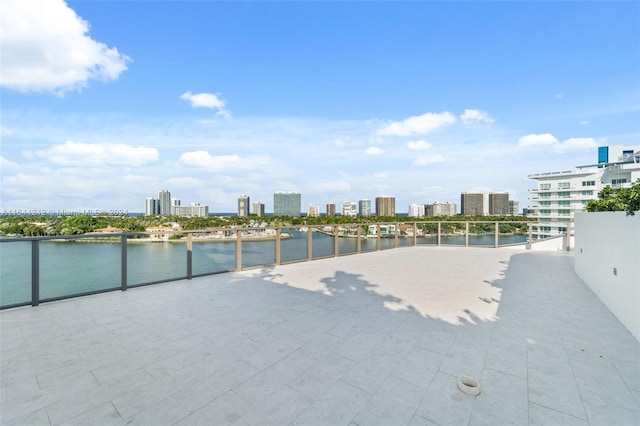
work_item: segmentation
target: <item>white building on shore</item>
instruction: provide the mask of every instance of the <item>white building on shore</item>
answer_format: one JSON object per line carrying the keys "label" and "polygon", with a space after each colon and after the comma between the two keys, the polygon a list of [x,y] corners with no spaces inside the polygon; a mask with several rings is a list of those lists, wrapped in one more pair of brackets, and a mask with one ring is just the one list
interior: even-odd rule
{"label": "white building on shore", "polygon": [[568,224],[572,221],[575,212],[584,211],[585,206],[589,200],[596,199],[599,192],[607,186],[616,189],[630,186],[635,180],[640,179],[640,146],[614,146],[610,147],[598,147],[598,164],[578,166],[574,170],[531,174],[527,177],[537,181],[537,187],[529,190],[530,194],[529,200],[533,204],[529,209],[529,216],[537,218],[539,224],[533,235],[534,239],[539,239],[561,235],[567,231]]}

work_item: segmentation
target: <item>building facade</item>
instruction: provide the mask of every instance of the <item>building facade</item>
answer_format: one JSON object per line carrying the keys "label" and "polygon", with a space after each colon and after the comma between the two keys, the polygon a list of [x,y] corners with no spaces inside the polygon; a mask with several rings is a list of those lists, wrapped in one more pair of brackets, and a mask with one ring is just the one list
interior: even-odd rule
{"label": "building facade", "polygon": [[259,202],[255,202],[253,203],[252,204],[252,214],[258,216],[264,216],[265,214],[265,206],[263,203]]}
{"label": "building facade", "polygon": [[301,194],[298,192],[276,192],[274,195],[274,216],[285,216],[300,217],[301,213]]}
{"label": "building facade", "polygon": [[327,203],[326,206],[326,215],[329,216],[334,216],[336,213],[336,205],[333,203]]}
{"label": "building facade", "polygon": [[457,206],[455,203],[445,202],[434,202],[436,203],[425,205],[425,215],[430,217],[445,216],[455,216],[457,213]]}
{"label": "building facade", "polygon": [[348,216],[353,217],[357,216],[357,207],[356,203],[347,201],[346,201],[342,203],[341,214],[344,216]]}
{"label": "building facade", "polygon": [[589,200],[596,199],[599,192],[607,186],[616,189],[629,186],[636,180],[640,178],[640,146],[626,147],[598,147],[598,164],[579,166],[572,171],[552,172],[528,175],[530,179],[537,181],[536,188],[529,190],[530,195],[529,200],[533,205],[528,208],[529,215],[538,219],[538,226],[534,228],[533,239],[539,239],[561,235],[565,233],[576,212],[584,211],[585,206]]}
{"label": "building facade", "polygon": [[167,214],[165,215],[171,214],[171,195],[169,191],[165,190],[161,190],[159,193],[159,198],[158,196],[159,204],[159,214]]}
{"label": "building facade", "polygon": [[503,193],[489,193],[488,199],[489,205],[489,214],[499,216],[505,216],[509,214],[509,194],[505,192]]}
{"label": "building facade", "polygon": [[150,197],[146,199],[145,204],[145,214],[146,216],[159,214],[159,200],[151,197]]}
{"label": "building facade", "polygon": [[250,215],[250,197],[247,195],[239,195],[237,203],[238,203],[237,208],[237,215],[241,217],[246,217]]}
{"label": "building facade", "polygon": [[371,200],[367,199],[363,199],[358,201],[358,207],[359,215],[363,217],[367,217],[372,215],[371,207]]}
{"label": "building facade", "polygon": [[181,205],[173,206],[173,210],[175,215],[179,216],[190,217],[204,217],[208,216],[209,210],[207,205],[201,205],[197,203],[192,203],[189,205]]}
{"label": "building facade", "polygon": [[393,196],[382,195],[375,198],[376,208],[376,216],[388,217],[387,216],[391,217],[395,216],[395,197]]}
{"label": "building facade", "polygon": [[519,207],[519,201],[517,200],[509,200],[509,215],[515,216],[520,214]]}
{"label": "building facade", "polygon": [[319,206],[309,205],[307,209],[307,216],[312,217],[318,217],[320,213]]}
{"label": "building facade", "polygon": [[477,193],[465,192],[461,194],[461,214],[471,216],[479,216],[484,215],[484,193]]}
{"label": "building facade", "polygon": [[423,204],[411,204],[408,208],[408,216],[411,217],[424,217],[425,215],[425,205]]}

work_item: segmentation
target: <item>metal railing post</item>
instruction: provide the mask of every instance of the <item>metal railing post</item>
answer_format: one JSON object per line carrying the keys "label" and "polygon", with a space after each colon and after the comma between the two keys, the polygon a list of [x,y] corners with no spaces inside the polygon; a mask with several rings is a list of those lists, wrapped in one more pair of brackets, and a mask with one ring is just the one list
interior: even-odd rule
{"label": "metal railing post", "polygon": [[417,224],[415,221],[413,224],[413,240],[412,245],[415,246],[417,245]]}
{"label": "metal railing post", "polygon": [[361,227],[359,224],[357,228],[356,239],[356,251],[358,254],[361,253],[362,246],[361,235],[362,232]]}
{"label": "metal railing post", "polygon": [[334,255],[335,257],[339,256],[339,234],[338,227],[337,224],[334,228]]}
{"label": "metal railing post", "polygon": [[499,223],[497,222],[495,222],[495,229],[494,244],[494,248],[498,248],[499,246]]}
{"label": "metal railing post", "polygon": [[276,265],[280,265],[281,263],[281,228],[277,228],[276,231],[275,253],[275,261]]}
{"label": "metal railing post", "polygon": [[437,237],[437,246],[440,246],[441,244],[441,222],[438,222]]}
{"label": "metal railing post", "polygon": [[241,271],[242,269],[242,237],[240,229],[236,230],[236,271]]}
{"label": "metal railing post", "polygon": [[532,234],[533,226],[530,222],[528,225],[528,237],[526,247],[527,250],[531,250],[532,248]]}
{"label": "metal railing post", "polygon": [[193,234],[188,232],[187,237],[187,280],[191,280],[193,276],[192,271],[192,263],[193,241]]}
{"label": "metal railing post", "polygon": [[399,225],[400,224],[396,223],[394,225],[394,248],[398,248],[399,246]]}
{"label": "metal railing post", "polygon": [[307,235],[307,247],[308,259],[310,262],[313,258],[312,245],[313,245],[312,238],[312,228],[308,226]]}
{"label": "metal railing post", "polygon": [[566,241],[566,251],[570,251],[571,245],[570,239],[571,235],[571,221],[567,222]]}
{"label": "metal railing post", "polygon": [[465,222],[465,247],[469,247],[469,222]]}
{"label": "metal railing post", "polygon": [[31,270],[31,281],[32,287],[31,291],[32,297],[32,306],[39,306],[39,240],[33,240],[32,243]]}
{"label": "metal railing post", "polygon": [[381,225],[379,222],[377,225],[377,242],[376,247],[377,251],[380,251],[381,249]]}
{"label": "metal railing post", "polygon": [[126,291],[128,284],[128,275],[127,242],[127,236],[121,236],[121,291]]}

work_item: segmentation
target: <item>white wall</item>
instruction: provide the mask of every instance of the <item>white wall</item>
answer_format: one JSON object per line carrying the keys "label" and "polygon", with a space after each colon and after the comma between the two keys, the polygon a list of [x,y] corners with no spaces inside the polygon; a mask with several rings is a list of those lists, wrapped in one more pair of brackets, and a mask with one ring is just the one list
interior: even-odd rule
{"label": "white wall", "polygon": [[640,213],[636,212],[635,216],[626,216],[626,212],[608,212],[586,213],[575,214],[575,271],[630,332],[640,342]]}

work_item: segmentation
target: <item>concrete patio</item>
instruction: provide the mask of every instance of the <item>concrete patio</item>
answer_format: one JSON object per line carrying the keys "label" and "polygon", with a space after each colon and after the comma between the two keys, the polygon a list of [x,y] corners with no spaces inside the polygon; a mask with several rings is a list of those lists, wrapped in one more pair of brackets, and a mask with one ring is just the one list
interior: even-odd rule
{"label": "concrete patio", "polygon": [[[573,254],[560,252],[529,252],[507,249],[432,247],[412,247],[199,278],[62,301],[0,312],[1,338],[1,424],[30,425],[123,425],[190,425],[194,424],[279,425],[635,425],[640,424],[640,345],[573,272]],[[480,380],[481,394],[475,398],[459,391],[455,385],[460,374]]]}

